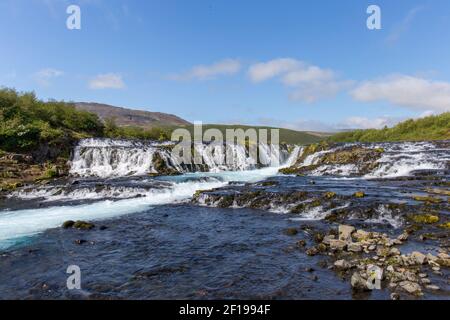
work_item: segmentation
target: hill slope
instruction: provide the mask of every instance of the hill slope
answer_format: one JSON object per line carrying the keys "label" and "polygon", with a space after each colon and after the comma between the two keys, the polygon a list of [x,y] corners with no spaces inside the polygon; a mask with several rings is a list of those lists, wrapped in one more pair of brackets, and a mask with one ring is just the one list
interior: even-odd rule
{"label": "hill slope", "polygon": [[[205,124],[203,127],[203,133],[207,130],[211,128],[219,129],[222,133],[225,140],[225,135],[226,129],[243,129],[244,131],[248,129],[256,129],[257,131],[260,129],[267,129],[268,138],[270,141],[270,129],[280,129],[279,133],[280,143],[295,144],[308,144],[320,142],[330,136],[329,134],[317,132],[311,132],[297,131],[289,129],[261,126],[235,125],[209,124]],[[193,135],[193,126],[191,125],[186,127]]]}
{"label": "hill slope", "polygon": [[347,132],[342,132],[332,136],[328,140],[335,142],[374,142],[397,141],[411,141],[434,140],[445,140],[450,139],[450,111],[439,115],[426,117],[414,120],[410,119],[400,123],[391,128],[378,129],[358,130]]}
{"label": "hill slope", "polygon": [[129,126],[145,128],[173,126],[180,126],[189,125],[189,122],[181,118],[171,114],[156,112],[151,112],[139,110],[135,110],[112,106],[107,104],[78,102],[74,106],[79,110],[87,111],[98,115],[103,120],[110,119],[114,119],[116,124],[119,126]]}

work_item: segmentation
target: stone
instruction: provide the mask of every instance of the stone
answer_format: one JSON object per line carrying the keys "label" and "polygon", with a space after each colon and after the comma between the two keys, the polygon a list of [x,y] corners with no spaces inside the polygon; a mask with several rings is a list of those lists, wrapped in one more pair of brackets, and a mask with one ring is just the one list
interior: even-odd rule
{"label": "stone", "polygon": [[431,284],[431,281],[427,278],[423,278],[419,280],[421,281],[420,282],[425,285]]}
{"label": "stone", "polygon": [[338,229],[339,239],[347,242],[351,242],[352,240],[352,234],[355,230],[356,229],[352,226],[346,225],[339,225]]}
{"label": "stone", "polygon": [[428,276],[428,275],[424,273],[420,273],[417,275],[421,278],[427,278]]}
{"label": "stone", "polygon": [[365,197],[365,193],[361,191],[357,191],[359,192],[356,192],[352,195],[357,198],[361,198]]}
{"label": "stone", "polygon": [[284,233],[289,236],[293,236],[298,234],[298,230],[295,228],[289,228],[285,230]]}
{"label": "stone", "polygon": [[443,252],[442,252],[438,254],[437,253],[437,257],[440,259],[449,259],[450,257],[449,255]]}
{"label": "stone", "polygon": [[400,300],[400,295],[397,293],[395,292],[390,295],[392,301],[393,300]]}
{"label": "stone", "polygon": [[72,228],[75,223],[75,222],[71,220],[67,220],[69,221],[65,221],[62,225],[62,228],[66,229],[71,228]]}
{"label": "stone", "polygon": [[395,270],[393,266],[391,265],[389,265],[386,269],[386,271],[391,273],[395,272]]}
{"label": "stone", "polygon": [[298,241],[297,242],[297,246],[302,247],[306,246],[306,241],[304,240],[300,240]]}
{"label": "stone", "polygon": [[369,251],[374,251],[376,249],[376,245],[370,245],[368,248]]}
{"label": "stone", "polygon": [[353,252],[360,252],[362,251],[362,247],[360,243],[355,243],[351,242],[353,243],[348,243],[347,248],[348,251]]}
{"label": "stone", "polygon": [[370,238],[370,233],[360,229],[353,233],[353,238],[358,241],[366,240]]}
{"label": "stone", "polygon": [[410,257],[415,264],[419,264],[420,265],[424,264],[427,260],[426,259],[426,255],[423,254],[417,251],[415,251],[411,253]]}
{"label": "stone", "polygon": [[335,236],[333,235],[327,235],[323,238],[322,243],[323,243],[327,245],[330,245],[330,240],[334,240],[335,238]]}
{"label": "stone", "polygon": [[354,272],[351,278],[351,285],[353,290],[358,291],[366,291],[370,289],[367,286],[367,282],[358,272]]}
{"label": "stone", "polygon": [[341,260],[337,260],[334,264],[335,267],[340,270],[347,270],[351,268],[351,264],[347,261],[342,259]]}
{"label": "stone", "polygon": [[345,241],[341,240],[330,240],[330,249],[332,250],[336,250],[341,251],[345,249],[347,245],[347,243]]}
{"label": "stone", "polygon": [[400,250],[397,248],[391,248],[389,252],[389,255],[392,256],[397,256],[401,254]]}
{"label": "stone", "polygon": [[318,254],[319,252],[319,251],[316,247],[312,247],[306,250],[306,254],[309,256],[314,256]]}
{"label": "stone", "polygon": [[84,221],[77,221],[73,224],[73,228],[83,230],[90,230],[94,228],[95,226],[94,224]]}
{"label": "stone", "polygon": [[422,293],[420,285],[414,282],[408,281],[403,281],[399,283],[399,285],[402,289],[410,294],[420,295]]}
{"label": "stone", "polygon": [[426,285],[425,288],[430,290],[434,290],[435,291],[440,290],[440,287],[439,287],[435,285]]}
{"label": "stone", "polygon": [[405,232],[403,233],[396,238],[401,241],[405,241],[407,240],[409,236],[408,233]]}

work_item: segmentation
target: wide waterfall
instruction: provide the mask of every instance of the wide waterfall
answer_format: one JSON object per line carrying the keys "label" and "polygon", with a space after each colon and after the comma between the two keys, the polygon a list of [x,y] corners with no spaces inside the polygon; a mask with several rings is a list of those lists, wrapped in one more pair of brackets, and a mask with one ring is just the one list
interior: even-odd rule
{"label": "wide waterfall", "polygon": [[[170,142],[161,143],[152,141],[146,142],[141,141],[91,138],[82,140],[75,148],[70,171],[71,175],[85,176],[110,177],[131,176],[136,175],[157,174],[159,169],[155,167],[155,156],[158,155],[164,162],[164,166],[176,172],[182,173],[200,171],[218,172],[223,171],[239,171],[250,170],[265,167],[277,167],[287,162],[290,155],[287,149],[271,145],[263,144],[258,145],[259,160],[252,157],[243,145],[212,145],[200,144],[194,146],[196,152],[201,155],[203,165],[182,164],[178,158],[173,156],[171,151],[173,146]],[[227,153],[232,155],[232,159],[226,158]],[[298,152],[297,148],[291,153]]]}

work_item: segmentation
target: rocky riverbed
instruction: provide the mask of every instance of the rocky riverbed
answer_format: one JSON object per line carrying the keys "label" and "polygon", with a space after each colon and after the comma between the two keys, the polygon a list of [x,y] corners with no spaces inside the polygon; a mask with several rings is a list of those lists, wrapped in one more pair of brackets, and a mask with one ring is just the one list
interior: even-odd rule
{"label": "rocky riverbed", "polygon": [[[0,298],[184,298],[347,299],[450,299],[449,240],[450,154],[448,142],[430,142],[353,145],[311,145],[300,150],[283,166],[230,172],[210,164],[211,172],[179,172],[161,157],[146,159],[149,150],[119,143],[94,145],[90,142],[69,170],[80,173],[58,179],[48,179],[43,183],[9,190],[0,203]],[[79,265],[84,274],[83,290],[76,292],[66,290],[66,270],[68,264]],[[155,176],[152,170],[170,168],[167,176]],[[101,162],[90,157],[96,153],[103,155]],[[251,162],[244,161],[235,165],[244,167]],[[109,175],[127,171],[126,175]]]}

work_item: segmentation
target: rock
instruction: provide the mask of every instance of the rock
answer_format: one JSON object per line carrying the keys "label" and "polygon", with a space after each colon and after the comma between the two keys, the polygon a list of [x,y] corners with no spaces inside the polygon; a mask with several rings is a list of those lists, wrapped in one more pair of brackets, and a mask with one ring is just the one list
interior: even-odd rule
{"label": "rock", "polygon": [[389,265],[386,269],[387,272],[391,273],[395,272],[395,270],[393,266],[391,265]]}
{"label": "rock", "polygon": [[420,285],[414,282],[408,281],[403,281],[399,283],[399,286],[404,290],[410,294],[421,295],[422,292],[421,289]]}
{"label": "rock", "polygon": [[382,257],[386,257],[390,255],[390,249],[383,247],[379,246],[377,249],[377,256]]}
{"label": "rock", "polygon": [[420,273],[417,275],[421,278],[427,278],[428,276],[428,275],[424,273]]}
{"label": "rock", "polygon": [[298,230],[295,228],[289,228],[285,230],[284,233],[289,236],[293,236],[298,234]]}
{"label": "rock", "polygon": [[65,221],[62,225],[62,228],[66,229],[71,228],[72,228],[75,223],[75,222],[71,220],[67,220],[69,221]]}
{"label": "rock", "polygon": [[359,192],[356,192],[352,195],[357,198],[361,198],[365,197],[365,193],[361,191],[357,191]]}
{"label": "rock", "polygon": [[327,235],[323,238],[322,243],[323,243],[327,245],[330,245],[330,240],[334,240],[335,238],[335,236],[333,235]]}
{"label": "rock", "polygon": [[396,238],[401,241],[406,241],[408,239],[409,235],[407,232],[405,232],[403,233]]}
{"label": "rock", "polygon": [[342,259],[341,260],[337,260],[334,264],[335,267],[340,270],[347,270],[351,268],[351,264],[347,261]]}
{"label": "rock", "polygon": [[368,248],[369,251],[374,251],[376,249],[376,245],[370,245]]}
{"label": "rock", "polygon": [[435,291],[440,290],[440,287],[439,287],[435,285],[426,285],[425,288],[430,290],[434,290]]}
{"label": "rock", "polygon": [[450,259],[446,258],[448,259],[439,259],[441,258],[437,259],[436,261],[440,266],[450,268]]}
{"label": "rock", "polygon": [[308,249],[307,249],[305,253],[310,256],[314,256],[318,254],[319,252],[319,251],[316,247],[312,247]]}
{"label": "rock", "polygon": [[399,249],[397,248],[391,248],[389,252],[390,257],[391,256],[400,255],[401,253]]}
{"label": "rock", "polygon": [[431,281],[427,278],[424,278],[420,279],[420,282],[425,285],[427,285],[431,283]]}
{"label": "rock", "polygon": [[352,226],[346,225],[339,225],[338,229],[339,239],[347,242],[351,242],[352,240],[352,234],[355,230],[356,229]]}
{"label": "rock", "polygon": [[81,245],[87,242],[86,240],[82,239],[78,239],[74,241],[75,244],[80,245]]}
{"label": "rock", "polygon": [[442,252],[438,254],[437,253],[437,257],[441,259],[449,259],[450,257],[449,255],[443,252]]}
{"label": "rock", "polygon": [[360,272],[354,272],[351,278],[351,285],[353,290],[356,291],[368,291],[369,289],[367,286],[367,281],[358,273]]}
{"label": "rock", "polygon": [[360,243],[355,243],[351,242],[353,243],[348,243],[347,248],[348,251],[353,252],[360,252],[362,251],[362,247]]}
{"label": "rock", "polygon": [[370,233],[363,230],[358,230],[352,235],[355,240],[360,241],[366,240],[370,238]]}
{"label": "rock", "polygon": [[330,249],[332,250],[336,250],[341,251],[345,249],[347,245],[347,243],[345,241],[341,240],[330,240]]}
{"label": "rock", "polygon": [[396,292],[392,292],[391,295],[391,300],[400,300],[400,295]]}
{"label": "rock", "polygon": [[306,241],[304,240],[300,240],[298,241],[297,242],[297,246],[302,247],[306,246]]}
{"label": "rock", "polygon": [[90,230],[94,228],[95,226],[94,224],[78,220],[80,221],[76,221],[73,225],[73,229],[74,228],[82,230]]}
{"label": "rock", "polygon": [[410,216],[408,218],[414,222],[424,224],[432,224],[437,222],[440,220],[438,216],[429,214],[419,214]]}
{"label": "rock", "polygon": [[426,263],[427,260],[426,255],[423,254],[417,251],[415,251],[411,253],[410,257],[415,264],[417,264],[421,265],[425,263]]}

